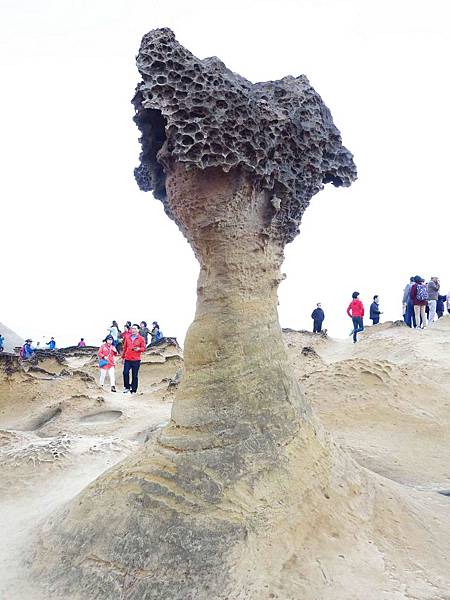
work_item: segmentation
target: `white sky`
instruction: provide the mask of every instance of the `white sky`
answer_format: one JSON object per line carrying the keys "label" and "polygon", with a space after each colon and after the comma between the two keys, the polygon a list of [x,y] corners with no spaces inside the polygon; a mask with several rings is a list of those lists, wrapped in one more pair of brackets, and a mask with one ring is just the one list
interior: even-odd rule
{"label": "white sky", "polygon": [[305,73],[330,108],[345,145],[354,153],[360,179],[349,189],[327,188],[314,198],[303,219],[300,236],[286,248],[285,280],[279,289],[281,326],[311,328],[310,314],[317,301],[322,301],[331,335],[346,335],[351,324],[344,312],[355,288],[368,307],[374,293],[380,294],[385,319],[401,317],[401,292],[410,274],[439,275],[445,290],[450,289],[448,171],[450,128],[448,1],[382,0],[373,3],[362,0],[195,1],[177,0],[0,0],[0,176],[2,262],[1,267],[0,321],[35,341],[54,334],[59,345],[76,343],[82,335],[88,343],[97,343],[111,320],[158,320],[164,333],[182,339],[194,315],[197,265],[190,247],[151,194],[140,192],[132,176],[140,153],[130,100],[139,77],[134,63],[142,35],[155,27],[170,26],[181,43],[201,58],[215,54],[233,70],[256,82]]}

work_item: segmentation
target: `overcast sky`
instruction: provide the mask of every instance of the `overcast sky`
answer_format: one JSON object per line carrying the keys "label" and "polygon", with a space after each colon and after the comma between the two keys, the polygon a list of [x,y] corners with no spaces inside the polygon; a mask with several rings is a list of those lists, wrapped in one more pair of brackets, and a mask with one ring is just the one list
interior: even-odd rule
{"label": "overcast sky", "polygon": [[180,42],[200,58],[217,55],[233,70],[255,82],[305,73],[330,109],[346,146],[354,153],[360,179],[348,190],[328,187],[314,198],[304,216],[299,237],[287,247],[284,268],[287,278],[279,289],[281,326],[296,328],[311,327],[310,314],[316,302],[322,301],[331,335],[346,335],[351,325],[345,311],[355,288],[368,306],[374,293],[380,294],[385,319],[400,318],[402,289],[411,274],[439,275],[446,292],[450,289],[449,193],[446,183],[449,155],[449,34],[447,1],[383,0],[372,2],[361,0],[193,1],[89,0],[0,0],[0,129],[1,267],[0,320],[23,336],[55,336],[59,345],[76,343],[81,335],[90,343],[98,343],[111,319],[159,321],[164,334],[182,338],[194,314],[198,267],[190,247],[151,194],[140,192],[132,176],[140,150],[130,100],[139,77],[134,63],[142,35],[154,27],[172,27]]}

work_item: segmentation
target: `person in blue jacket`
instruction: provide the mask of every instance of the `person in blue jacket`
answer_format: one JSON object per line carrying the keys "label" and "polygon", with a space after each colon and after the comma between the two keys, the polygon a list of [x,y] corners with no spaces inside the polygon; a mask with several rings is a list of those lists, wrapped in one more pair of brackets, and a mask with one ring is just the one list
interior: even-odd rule
{"label": "person in blue jacket", "polygon": [[21,346],[20,352],[20,356],[23,360],[27,360],[31,358],[33,356],[34,350],[32,346],[31,347],[32,341],[31,339],[27,339],[22,347]]}
{"label": "person in blue jacket", "polygon": [[0,352],[3,352],[4,348],[4,335],[3,337],[0,333]]}
{"label": "person in blue jacket", "polygon": [[51,338],[50,342],[46,343],[47,346],[49,346],[49,350],[55,350],[56,346],[56,341],[55,343],[54,337],[51,337]]}
{"label": "person in blue jacket", "polygon": [[372,320],[372,324],[375,325],[379,323],[380,317],[382,313],[379,309],[379,297],[380,296],[376,295],[373,297],[373,301],[370,307],[370,319]]}
{"label": "person in blue jacket", "polygon": [[321,303],[317,303],[316,307],[313,311],[311,315],[311,317],[313,320],[313,333],[320,333],[322,330],[322,324],[324,320],[325,316],[323,309],[321,307]]}

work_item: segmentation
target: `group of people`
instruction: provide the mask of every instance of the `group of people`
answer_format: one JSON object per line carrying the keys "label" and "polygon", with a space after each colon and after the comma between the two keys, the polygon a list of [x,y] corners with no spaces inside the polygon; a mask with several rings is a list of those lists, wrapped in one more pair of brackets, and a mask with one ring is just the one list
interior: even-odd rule
{"label": "group of people", "polygon": [[[441,288],[439,278],[433,275],[427,283],[420,275],[410,277],[410,281],[403,290],[403,317],[405,322],[409,327],[422,328],[433,325],[436,317],[440,318],[444,315],[446,308],[450,314],[450,292],[445,295],[440,293]],[[359,292],[355,291],[352,295],[352,300],[347,309],[347,314],[352,320],[353,326],[350,334],[353,338],[353,342],[357,343],[357,334],[364,331],[364,306],[359,297]],[[325,315],[320,302],[316,306],[311,315],[313,322],[313,333],[321,333]],[[381,312],[378,295],[374,295],[370,308],[370,318],[373,325],[377,325],[380,321]]]}
{"label": "group of people", "polygon": [[[152,329],[148,329],[146,321],[141,321],[139,325],[127,321],[121,332],[116,321],[112,321],[111,325],[108,329],[108,334],[104,340],[98,352],[100,375],[99,383],[102,388],[108,373],[109,380],[112,392],[116,392],[115,381],[115,357],[120,353],[122,358],[124,393],[136,394],[138,388],[139,380],[139,372],[142,353],[149,347],[156,344],[164,337],[156,321],[152,323]],[[150,344],[147,343],[150,336]]]}

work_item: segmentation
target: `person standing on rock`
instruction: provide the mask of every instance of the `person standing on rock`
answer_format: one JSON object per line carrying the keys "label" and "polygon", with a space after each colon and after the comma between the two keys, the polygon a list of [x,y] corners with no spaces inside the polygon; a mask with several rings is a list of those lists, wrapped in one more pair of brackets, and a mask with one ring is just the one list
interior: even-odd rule
{"label": "person standing on rock", "polygon": [[438,277],[433,276],[428,283],[428,296],[429,318],[429,326],[433,325],[436,313],[437,304],[440,286],[440,283]]}
{"label": "person standing on rock", "polygon": [[324,320],[325,316],[323,309],[321,307],[321,303],[317,303],[316,307],[313,311],[311,315],[311,317],[313,320],[313,333],[320,333],[322,330],[322,324]]}
{"label": "person standing on rock", "polygon": [[370,319],[372,320],[372,324],[375,325],[379,323],[380,317],[382,313],[379,309],[379,297],[380,296],[376,295],[373,297],[373,301],[370,307]]}
{"label": "person standing on rock", "polygon": [[103,341],[103,343],[98,352],[100,375],[99,385],[103,387],[107,372],[109,377],[111,388],[111,392],[116,392],[115,383],[115,357],[118,353],[114,345],[114,340],[112,335],[108,335]]}
{"label": "person standing on rock", "polygon": [[81,338],[78,344],[78,346],[79,348],[86,347],[86,342],[85,344],[84,338]]}
{"label": "person standing on rock", "polygon": [[148,338],[151,333],[150,329],[147,326],[147,325],[146,321],[141,321],[139,329],[139,334],[144,338],[146,346],[148,345]]}
{"label": "person standing on rock", "polygon": [[[123,343],[124,343],[122,357],[124,367],[123,369],[124,393],[136,393],[138,388],[138,374],[141,362],[141,355],[146,349],[145,340],[139,333],[139,327],[136,323],[131,328],[130,334],[125,337]],[[130,383],[130,369],[132,373],[131,386]]]}
{"label": "person standing on rock", "polygon": [[152,329],[150,333],[151,337],[151,345],[155,345],[161,340],[163,336],[161,331],[157,322],[153,322],[152,325]]}
{"label": "person standing on rock", "polygon": [[49,350],[54,351],[56,347],[56,343],[53,336],[52,338],[51,336],[51,340],[45,344],[48,346],[49,346]]}
{"label": "person standing on rock", "polygon": [[21,359],[26,360],[30,359],[33,356],[34,350],[32,346],[31,347],[32,341],[31,339],[27,339],[24,344],[21,348],[19,354]]}
{"label": "person standing on rock", "polygon": [[402,299],[403,307],[403,312],[404,320],[407,326],[411,328],[416,326],[415,319],[413,304],[410,295],[411,288],[414,283],[414,276],[412,276],[409,283],[405,287],[403,293],[403,301]]}
{"label": "person standing on rock", "polygon": [[117,350],[117,347],[119,340],[120,329],[118,325],[117,321],[113,320],[111,325],[108,329],[109,335],[113,336],[114,344]]}
{"label": "person standing on rock", "polygon": [[347,309],[347,313],[350,318],[352,318],[353,325],[353,329],[349,335],[353,335],[353,342],[356,343],[357,341],[357,334],[364,331],[363,316],[364,318],[364,308],[363,304],[359,299],[359,292],[354,291],[352,295],[352,300]]}
{"label": "person standing on rock", "polygon": [[0,352],[3,352],[4,348],[4,335],[3,337],[0,333]]}
{"label": "person standing on rock", "polygon": [[439,294],[438,297],[436,308],[436,313],[439,319],[443,317],[445,310],[445,304],[447,300],[447,296]]}
{"label": "person standing on rock", "polygon": [[413,304],[416,324],[414,328],[425,328],[427,324],[426,310],[425,310],[428,303],[428,289],[424,279],[419,276],[415,276],[414,283],[411,288],[410,294],[411,300]]}

